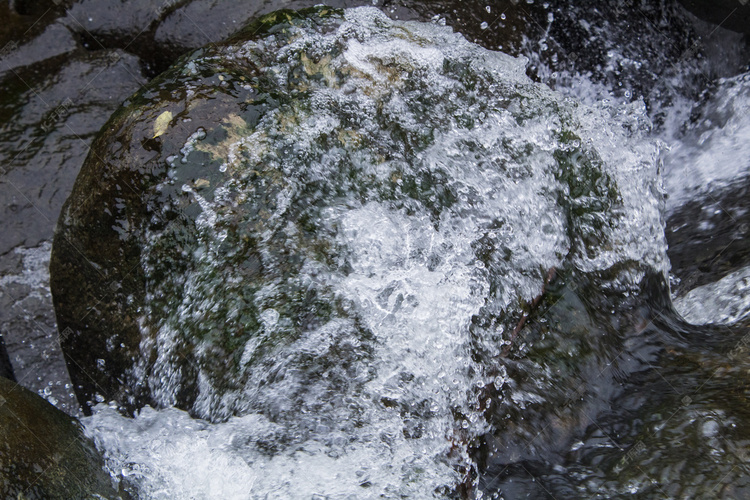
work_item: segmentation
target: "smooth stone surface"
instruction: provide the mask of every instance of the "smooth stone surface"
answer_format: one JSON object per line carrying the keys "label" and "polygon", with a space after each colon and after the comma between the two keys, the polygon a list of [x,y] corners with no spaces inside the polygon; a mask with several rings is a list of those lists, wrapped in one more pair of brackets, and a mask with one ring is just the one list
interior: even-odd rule
{"label": "smooth stone surface", "polygon": [[727,29],[743,33],[750,35],[750,6],[746,0],[678,0],[682,5],[698,17]]}
{"label": "smooth stone surface", "polygon": [[56,499],[120,499],[124,498],[113,489],[109,475],[103,468],[104,462],[91,441],[85,437],[79,422],[51,405],[41,397],[7,379],[0,377],[0,497],[29,500]]}

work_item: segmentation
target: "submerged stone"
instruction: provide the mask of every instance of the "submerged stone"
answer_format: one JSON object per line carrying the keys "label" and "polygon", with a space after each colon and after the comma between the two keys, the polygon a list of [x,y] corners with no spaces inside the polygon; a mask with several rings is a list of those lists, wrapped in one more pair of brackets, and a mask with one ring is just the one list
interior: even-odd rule
{"label": "submerged stone", "polygon": [[[639,137],[649,124],[635,104],[627,113],[583,107],[526,78],[523,60],[482,49],[441,25],[392,21],[375,9],[334,10],[319,8],[300,12],[282,11],[266,16],[227,41],[192,53],[124,104],[97,138],[58,223],[51,264],[53,292],[63,348],[80,402],[115,401],[123,411],[173,406],[214,422],[237,416],[253,419],[253,433],[243,446],[273,461],[282,470],[271,479],[281,485],[301,451],[320,460],[348,457],[349,466],[336,481],[318,478],[324,492],[335,483],[360,485],[369,495],[441,493],[474,481],[467,445],[490,428],[483,415],[482,388],[496,377],[496,366],[556,268],[576,276],[605,275],[611,293],[634,291],[645,272],[666,272],[665,248],[656,181],[657,148]],[[291,497],[317,490],[289,490]]]}

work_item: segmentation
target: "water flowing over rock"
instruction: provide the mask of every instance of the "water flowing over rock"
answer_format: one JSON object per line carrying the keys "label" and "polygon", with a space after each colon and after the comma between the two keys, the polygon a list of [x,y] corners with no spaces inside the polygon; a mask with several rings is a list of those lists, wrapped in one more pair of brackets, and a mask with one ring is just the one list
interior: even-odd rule
{"label": "water flowing over rock", "polygon": [[696,325],[714,323],[732,324],[747,318],[750,313],[750,268],[745,267],[726,276],[717,282],[695,288],[691,290],[675,302],[675,309],[689,322]]}
{"label": "water flowing over rock", "polygon": [[664,158],[667,221],[667,236],[672,272],[676,278],[672,285],[673,292],[680,295],[694,287],[711,283],[750,264],[750,209],[748,193],[750,189],[750,116],[748,102],[750,98],[750,73],[745,73],[731,78],[719,79],[702,100],[694,105],[691,111],[693,118],[682,129],[677,143]]}
{"label": "water flowing over rock", "polygon": [[[557,274],[574,283],[594,283],[616,297],[639,291],[644,276],[665,275],[667,264],[657,178],[659,147],[641,136],[650,127],[641,102],[620,109],[582,106],[526,78],[524,60],[479,48],[442,25],[392,21],[375,9],[334,10],[319,8],[300,12],[282,11],[261,19],[230,40],[192,53],[124,104],[98,137],[60,218],[52,255],[52,287],[63,349],[79,400],[86,405],[108,400],[126,414],[146,406],[177,407],[208,421],[246,424],[227,444],[242,448],[243,460],[260,464],[274,474],[255,478],[257,490],[303,498],[317,492],[373,496],[444,494],[473,483],[476,465],[468,452],[470,444],[500,424],[485,419],[485,407],[508,382],[499,369],[500,360],[523,340],[520,329]],[[295,467],[329,460],[347,463],[333,478],[323,473],[300,486],[292,481]],[[502,397],[520,404],[551,400],[510,383]],[[573,357],[574,346],[538,345]],[[540,376],[550,384],[557,375],[551,370]],[[592,335],[585,327],[572,335]]]}

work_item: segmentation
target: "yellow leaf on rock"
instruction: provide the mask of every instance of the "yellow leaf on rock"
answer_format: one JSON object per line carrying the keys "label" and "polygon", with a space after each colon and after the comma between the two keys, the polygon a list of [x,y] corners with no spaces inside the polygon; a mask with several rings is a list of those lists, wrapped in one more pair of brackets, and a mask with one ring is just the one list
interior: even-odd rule
{"label": "yellow leaf on rock", "polygon": [[169,111],[165,111],[157,117],[154,127],[154,134],[153,138],[158,137],[166,132],[167,128],[173,117],[172,113]]}

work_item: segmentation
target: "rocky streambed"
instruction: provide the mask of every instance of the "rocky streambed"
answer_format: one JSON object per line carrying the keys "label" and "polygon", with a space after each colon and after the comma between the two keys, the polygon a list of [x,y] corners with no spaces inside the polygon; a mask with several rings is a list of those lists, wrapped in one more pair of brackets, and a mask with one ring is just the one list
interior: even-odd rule
{"label": "rocky streambed", "polygon": [[[342,10],[334,6],[280,11],[258,18],[268,5],[240,8],[229,3],[182,2],[117,8],[56,4],[40,14],[14,5],[20,19],[39,16],[27,30],[29,42],[8,48],[3,85],[9,90],[3,141],[12,157],[2,182],[21,214],[5,219],[17,241],[7,242],[3,282],[10,375],[80,417],[87,435],[76,436],[68,476],[55,474],[62,455],[51,450],[80,431],[76,423],[23,424],[36,439],[49,426],[45,452],[29,452],[29,460],[14,458],[26,440],[8,441],[7,471],[36,462],[25,477],[4,474],[3,492],[28,496],[110,498],[598,497],[685,498],[747,494],[745,212],[747,50],[742,36],[696,19],[676,4],[624,4],[604,11],[588,6],[406,3]],[[33,411],[6,406],[11,423],[57,414],[39,398]],[[57,322],[52,318],[47,268],[51,222],[66,197],[56,228],[50,277]],[[203,45],[160,74],[183,51]],[[23,389],[8,381],[6,401]],[[65,97],[68,88],[78,90],[77,101]]]}

